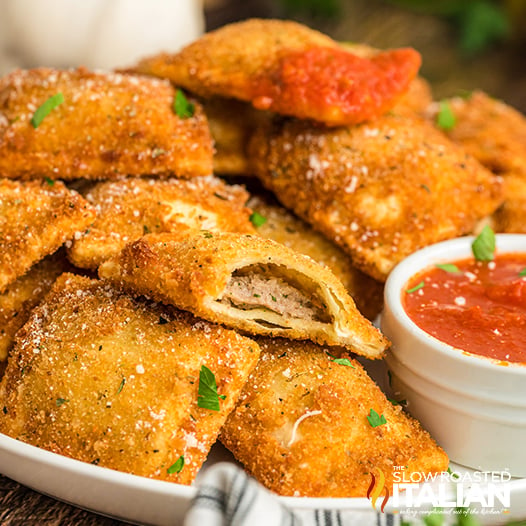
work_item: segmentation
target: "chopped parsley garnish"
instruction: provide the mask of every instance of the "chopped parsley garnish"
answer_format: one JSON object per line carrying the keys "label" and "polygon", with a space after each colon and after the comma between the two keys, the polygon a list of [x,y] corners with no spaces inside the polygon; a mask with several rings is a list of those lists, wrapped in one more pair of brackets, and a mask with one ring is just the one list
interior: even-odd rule
{"label": "chopped parsley garnish", "polygon": [[453,129],[456,123],[456,118],[450,105],[447,101],[441,101],[439,111],[436,118],[436,123],[438,127],[446,131]]}
{"label": "chopped parsley garnish", "polygon": [[387,423],[387,421],[383,414],[379,415],[375,410],[371,408],[370,411],[369,415],[367,417],[367,421],[368,419],[370,425],[374,428]]}
{"label": "chopped parsley garnish", "polygon": [[423,288],[424,286],[424,281],[422,281],[418,283],[418,284],[411,288],[406,290],[406,293],[410,294],[415,292]]}
{"label": "chopped parsley garnish", "polygon": [[396,406],[401,405],[399,406],[403,406],[407,405],[407,401],[405,400],[397,400],[390,398],[388,398],[389,402],[393,405]]}
{"label": "chopped parsley garnish", "polygon": [[489,225],[486,225],[472,243],[472,252],[476,260],[485,262],[493,260],[496,246],[496,241],[495,234]]}
{"label": "chopped parsley garnish", "polygon": [[460,272],[458,267],[455,265],[450,263],[447,263],[443,264],[437,264],[435,265],[436,267],[449,273],[456,273]]}
{"label": "chopped parsley garnish", "polygon": [[64,98],[62,93],[57,93],[49,98],[40,106],[37,109],[34,113],[30,121],[32,126],[36,129],[41,124],[45,117],[49,115],[51,111],[57,107],[64,102]]}
{"label": "chopped parsley garnish", "polygon": [[256,228],[261,226],[266,223],[267,220],[268,219],[257,212],[253,212],[250,216],[249,218],[251,222]]}
{"label": "chopped parsley garnish", "polygon": [[225,395],[219,396],[217,390],[217,386],[215,376],[213,372],[209,368],[202,364],[200,371],[199,377],[198,400],[198,405],[199,407],[216,411],[220,411],[219,398],[224,399]]}
{"label": "chopped parsley garnish", "polygon": [[190,118],[194,115],[195,109],[195,104],[189,102],[185,95],[181,90],[177,90],[174,98],[173,107],[174,112],[182,119]]}
{"label": "chopped parsley garnish", "polygon": [[56,406],[59,407],[65,403],[70,401],[67,399],[61,398],[57,398],[56,401]]}
{"label": "chopped parsley garnish", "polygon": [[126,378],[124,377],[123,377],[121,382],[116,393],[116,394],[120,394],[123,389],[124,386],[126,382]]}
{"label": "chopped parsley garnish", "polygon": [[54,180],[48,177],[45,177],[45,179],[46,183],[50,186],[53,186],[55,182]]}
{"label": "chopped parsley garnish", "polygon": [[181,455],[174,464],[173,464],[167,469],[167,473],[171,474],[176,473],[180,473],[182,470],[184,466],[185,460],[184,461],[184,456]]}
{"label": "chopped parsley garnish", "polygon": [[352,368],[355,368],[352,364],[350,360],[347,358],[331,358],[331,360],[335,363],[339,365],[348,366]]}
{"label": "chopped parsley garnish", "polygon": [[526,267],[519,272],[519,277],[522,277],[526,276]]}

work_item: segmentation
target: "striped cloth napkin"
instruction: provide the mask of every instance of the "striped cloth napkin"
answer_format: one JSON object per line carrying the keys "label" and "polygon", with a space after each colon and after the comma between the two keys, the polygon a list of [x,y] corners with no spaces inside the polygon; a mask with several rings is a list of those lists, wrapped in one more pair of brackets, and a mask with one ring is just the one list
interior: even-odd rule
{"label": "striped cloth napkin", "polygon": [[286,507],[278,497],[270,492],[234,464],[228,463],[219,463],[212,466],[205,471],[198,482],[197,493],[185,517],[184,526],[402,526],[403,521],[400,516],[387,513],[378,513],[373,510],[367,511],[313,509],[301,510],[292,510]]}

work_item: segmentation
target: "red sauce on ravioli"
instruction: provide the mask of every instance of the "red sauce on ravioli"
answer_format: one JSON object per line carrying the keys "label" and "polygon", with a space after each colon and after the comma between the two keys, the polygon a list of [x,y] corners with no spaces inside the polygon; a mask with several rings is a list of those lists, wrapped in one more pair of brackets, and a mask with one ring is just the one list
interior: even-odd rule
{"label": "red sauce on ravioli", "polygon": [[449,272],[440,268],[431,268],[413,277],[408,283],[402,297],[402,302],[409,317],[422,329],[438,339],[464,351],[505,362],[526,363],[526,254],[507,254],[496,256],[494,261],[487,263],[469,259],[453,262],[459,272]]}
{"label": "red sauce on ravioli", "polygon": [[275,69],[256,78],[253,84],[252,103],[257,108],[321,121],[329,125],[342,125],[359,123],[376,117],[388,111],[405,92],[416,75],[421,63],[421,55],[411,48],[398,49],[379,53],[370,58],[359,57],[345,50],[336,48],[315,47],[307,50],[287,52],[281,59]]}

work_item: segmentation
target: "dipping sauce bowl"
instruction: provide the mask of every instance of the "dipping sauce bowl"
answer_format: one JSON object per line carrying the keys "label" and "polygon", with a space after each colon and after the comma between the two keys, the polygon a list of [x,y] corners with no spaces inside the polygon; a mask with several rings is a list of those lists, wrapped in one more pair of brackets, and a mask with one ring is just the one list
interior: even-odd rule
{"label": "dipping sauce bowl", "polygon": [[[391,273],[386,283],[384,311],[381,318],[381,330],[393,343],[385,358],[390,373],[391,387],[396,398],[407,400],[407,409],[430,433],[445,450],[453,462],[481,471],[507,471],[514,477],[526,477],[526,363],[514,363],[469,353],[443,342],[421,329],[409,316],[404,307],[404,296],[413,277],[437,265],[450,264],[473,257],[471,247],[474,237],[463,237],[435,244],[416,252],[401,262]],[[514,234],[497,234],[496,239],[496,255],[514,253],[526,253],[526,235]]]}

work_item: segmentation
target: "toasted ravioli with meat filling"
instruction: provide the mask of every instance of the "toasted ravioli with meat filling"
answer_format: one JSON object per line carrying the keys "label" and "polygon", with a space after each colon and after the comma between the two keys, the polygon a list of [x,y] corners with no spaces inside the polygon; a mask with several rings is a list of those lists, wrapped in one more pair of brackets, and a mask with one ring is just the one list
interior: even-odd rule
{"label": "toasted ravioli with meat filling", "polygon": [[84,268],[96,269],[103,261],[119,253],[124,246],[148,233],[197,231],[201,230],[214,231],[221,230],[248,233],[255,232],[250,219],[250,210],[244,206],[250,195],[240,186],[228,185],[213,176],[193,178],[189,180],[167,179],[169,180],[131,178],[119,181],[98,183],[86,193],[86,199],[97,208],[98,214],[88,231],[74,241],[69,251],[69,257],[75,265]]}
{"label": "toasted ravioli with meat filling", "polygon": [[339,247],[278,203],[269,195],[252,196],[247,205],[261,216],[256,230],[259,235],[276,241],[294,250],[299,253],[307,255],[320,264],[329,268],[340,280],[353,299],[360,312],[370,320],[374,320],[379,314],[383,304],[383,284],[374,280],[354,267],[350,257]]}
{"label": "toasted ravioli with meat filling", "polygon": [[384,281],[394,265],[416,250],[429,244],[471,232],[478,220],[494,212],[503,200],[501,180],[481,165],[427,122],[419,117],[392,113],[362,125],[332,129],[315,126],[305,121],[277,119],[269,126],[258,129],[251,142],[250,151],[254,172],[267,188],[273,191],[280,202],[340,246],[351,256],[354,265],[377,280]]}
{"label": "toasted ravioli with meat filling", "polygon": [[295,22],[279,20],[251,19],[227,25],[206,34],[176,54],[165,53],[144,59],[136,67],[137,72],[169,79],[175,84],[204,97],[218,96],[250,101],[254,107],[300,118],[312,119],[333,126],[355,123],[376,117],[389,110],[402,97],[417,74],[421,61],[420,55],[413,49],[399,49],[379,52],[367,57],[356,55],[327,36]]}
{"label": "toasted ravioli with meat filling", "polygon": [[87,228],[95,218],[95,209],[76,192],[69,190],[61,181],[16,181],[0,178],[0,292],[5,291],[7,286],[28,271],[32,265],[58,249],[62,244]]}
{"label": "toasted ravioli with meat filling", "polygon": [[330,345],[340,345],[371,358],[380,357],[388,342],[371,323],[360,314],[345,288],[329,269],[318,264],[312,259],[271,240],[252,235],[204,232],[182,238],[171,234],[150,234],[125,247],[119,255],[105,262],[99,269],[99,275],[128,290],[190,311],[200,317],[254,334],[277,335],[290,338],[309,339]]}
{"label": "toasted ravioli with meat filling", "polygon": [[197,319],[188,313],[133,298],[112,288],[109,283],[64,273],[18,334],[0,389],[3,411],[0,421],[0,431],[12,437],[44,449],[86,462],[142,476],[185,484],[192,482],[257,360],[259,349],[258,344],[230,330]]}
{"label": "toasted ravioli with meat filling", "polygon": [[25,274],[10,284],[0,296],[0,362],[7,360],[8,353],[13,343],[14,337],[19,328],[23,326],[28,319],[33,308],[40,302],[50,289],[57,277],[64,272],[72,268],[68,263],[65,253],[61,250],[36,264]]}
{"label": "toasted ravioli with meat filling", "polygon": [[[526,232],[526,119],[523,114],[501,101],[493,98],[478,90],[466,98],[457,97],[441,102],[448,105],[454,116],[454,125],[445,132],[454,142],[458,143],[492,172],[503,177],[505,199],[503,204],[493,216],[493,226],[497,232]],[[441,105],[433,104],[429,109],[428,115],[435,121]]]}
{"label": "toasted ravioli with meat filling", "polygon": [[295,342],[283,339],[257,338],[261,348],[260,359],[243,390],[235,409],[229,416],[221,431],[220,440],[255,478],[269,489],[281,495],[308,497],[365,497],[372,482],[385,475],[385,486],[390,490],[394,481],[393,476],[398,466],[404,466],[406,475],[416,472],[423,474],[441,472],[448,469],[448,457],[416,420],[404,413],[400,405],[394,406],[370,378],[360,364],[354,359],[335,360],[327,349],[308,342]]}
{"label": "toasted ravioli with meat filling", "polygon": [[194,100],[178,115],[173,107],[176,91],[169,83],[161,80],[114,73],[93,73],[83,69],[64,71],[44,68],[29,70],[17,70],[0,79],[0,172],[4,177],[29,179],[47,177],[51,179],[114,179],[124,176],[154,175],[186,177],[211,174],[213,147],[207,121],[200,105]]}

